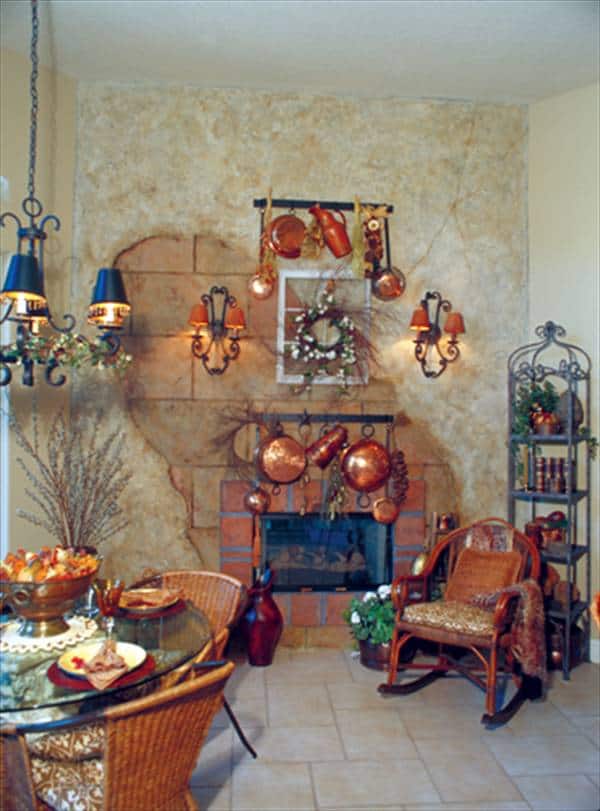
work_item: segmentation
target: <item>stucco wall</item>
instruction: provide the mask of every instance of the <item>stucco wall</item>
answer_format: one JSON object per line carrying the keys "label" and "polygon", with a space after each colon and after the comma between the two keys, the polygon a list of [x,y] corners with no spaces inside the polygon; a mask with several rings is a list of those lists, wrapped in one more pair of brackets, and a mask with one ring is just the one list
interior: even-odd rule
{"label": "stucco wall", "polygon": [[[272,186],[274,196],[349,200],[359,198],[392,203],[396,208],[390,222],[393,260],[407,276],[407,293],[395,302],[383,306],[394,312],[378,342],[383,364],[365,388],[352,390],[354,407],[386,412],[392,406],[431,433],[457,478],[462,519],[505,514],[506,356],[526,335],[526,111],[519,107],[391,100],[366,100],[169,88],[81,85],[79,89],[78,152],[74,251],[80,262],[74,285],[77,308],[86,304],[95,270],[143,238],[154,235],[189,237],[199,234],[219,241],[240,260],[212,266],[215,284],[226,274],[248,308],[244,285],[257,254],[258,214],[251,201]],[[189,342],[185,335],[189,301],[176,307],[157,290],[155,306],[163,321],[163,336],[145,356],[153,383],[171,387],[171,395],[186,409],[186,385],[205,401],[195,413],[196,430],[208,440],[218,431],[218,417],[225,405],[242,404],[250,397],[265,397],[272,407],[312,408],[332,394],[321,390],[292,400],[288,387],[275,383],[275,357],[264,356],[251,327],[239,362],[220,379],[192,381]],[[113,405],[114,419],[122,422],[136,439],[129,457],[139,484],[134,526],[118,546],[125,550],[133,536],[144,536],[149,566],[182,529],[181,498],[169,483],[164,458],[140,444],[126,389],[121,404]],[[467,327],[462,359],[436,381],[426,380],[414,360],[408,326],[412,310],[427,290],[440,290],[464,315]],[[208,535],[218,523],[218,504],[207,504],[202,527]],[[143,486],[146,479],[163,483],[159,491]],[[89,399],[89,391],[79,390],[76,400]],[[211,276],[210,262],[201,273]],[[156,402],[166,397],[157,389]]]}
{"label": "stucco wall", "polygon": [[[529,214],[530,287],[529,319],[530,335],[536,325],[551,319],[565,327],[568,340],[583,347],[592,358],[591,394],[592,398],[591,430],[594,436],[600,437],[600,271],[599,256],[600,188],[599,184],[600,114],[600,85],[596,84],[573,92],[545,100],[530,107]],[[600,589],[599,567],[600,553],[600,460],[596,459],[592,466],[592,496],[591,539],[593,552],[592,593]],[[595,657],[600,659],[600,650],[596,648]]]}

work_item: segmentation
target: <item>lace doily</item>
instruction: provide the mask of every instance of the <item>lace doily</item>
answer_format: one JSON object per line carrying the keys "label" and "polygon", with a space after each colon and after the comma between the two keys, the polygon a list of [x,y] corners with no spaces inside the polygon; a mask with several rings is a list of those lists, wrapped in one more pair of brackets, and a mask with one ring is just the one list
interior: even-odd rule
{"label": "lace doily", "polygon": [[63,633],[47,637],[25,637],[18,634],[20,623],[16,621],[8,622],[3,628],[0,639],[0,652],[10,652],[22,654],[41,651],[63,650],[74,644],[88,639],[98,631],[97,623],[92,619],[75,616],[66,620],[70,628]]}

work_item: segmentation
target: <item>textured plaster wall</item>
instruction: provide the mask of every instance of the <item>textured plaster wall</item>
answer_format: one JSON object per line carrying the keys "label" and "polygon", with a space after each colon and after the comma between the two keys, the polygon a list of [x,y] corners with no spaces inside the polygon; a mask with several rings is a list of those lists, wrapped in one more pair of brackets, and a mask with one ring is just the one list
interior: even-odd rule
{"label": "textured plaster wall", "polygon": [[[286,411],[324,408],[406,413],[411,423],[408,445],[422,434],[436,447],[438,464],[451,472],[454,484],[447,508],[458,506],[463,520],[506,513],[506,356],[526,338],[526,111],[519,107],[391,100],[370,100],[133,86],[81,85],[79,90],[78,157],[75,209],[75,254],[81,263],[74,280],[77,309],[85,306],[96,269],[121,257],[135,308],[129,341],[136,365],[125,388],[103,395],[111,404],[111,419],[127,428],[129,460],[135,471],[135,496],[128,496],[134,522],[118,547],[136,549],[130,570],[171,560],[217,565],[218,480],[231,477],[220,436],[226,410],[248,403]],[[251,202],[270,188],[279,197],[382,201],[396,206],[390,222],[392,258],[408,279],[404,297],[378,306],[387,315],[377,340],[382,362],[366,388],[356,388],[346,404],[326,404],[333,391],[322,386],[298,399],[275,381],[275,359],[270,350],[275,328],[274,298],[261,305],[247,301],[246,284],[256,261],[259,217]],[[228,284],[250,316],[241,359],[221,378],[209,378],[191,358],[186,322],[191,302],[212,283]],[[436,381],[426,380],[414,360],[408,326],[412,310],[427,290],[438,290],[464,313],[467,328],[461,360]],[[150,237],[170,237],[144,259],[142,246],[129,267],[127,249]],[[445,494],[448,474],[431,486]],[[79,388],[74,399],[82,403],[89,395]],[[396,441],[403,448],[403,428],[397,429]]]}

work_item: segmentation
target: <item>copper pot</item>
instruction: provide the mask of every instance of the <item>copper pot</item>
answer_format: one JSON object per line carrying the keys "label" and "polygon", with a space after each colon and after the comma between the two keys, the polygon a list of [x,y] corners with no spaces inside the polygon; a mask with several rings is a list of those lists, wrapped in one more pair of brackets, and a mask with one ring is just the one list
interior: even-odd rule
{"label": "copper pot", "polygon": [[340,425],[336,425],[330,430],[312,444],[306,450],[306,456],[309,462],[314,464],[324,470],[342,448],[347,439],[348,435],[347,429]]}
{"label": "copper pot", "polygon": [[376,490],[385,484],[390,475],[391,469],[391,461],[389,453],[383,445],[371,438],[365,438],[356,442],[345,451],[342,461],[342,475],[347,485],[353,489],[362,492],[370,492]]}
{"label": "copper pot", "polygon": [[374,520],[383,524],[392,524],[397,518],[400,512],[400,506],[396,504],[392,498],[388,497],[384,497],[376,500],[373,506],[372,512]]}
{"label": "copper pot", "polygon": [[268,492],[259,486],[257,486],[252,490],[247,492],[244,497],[244,505],[248,511],[256,515],[263,514],[269,509],[271,498]]}
{"label": "copper pot", "polygon": [[303,446],[295,439],[285,434],[280,434],[275,436],[271,436],[260,442],[255,451],[255,461],[258,472],[269,481],[278,484],[287,484],[297,481],[303,474],[307,465],[306,455]]}
{"label": "copper pot", "polygon": [[403,294],[406,285],[406,281],[403,274],[395,268],[388,267],[373,274],[371,281],[371,289],[374,296],[383,301],[388,301],[397,298]]}

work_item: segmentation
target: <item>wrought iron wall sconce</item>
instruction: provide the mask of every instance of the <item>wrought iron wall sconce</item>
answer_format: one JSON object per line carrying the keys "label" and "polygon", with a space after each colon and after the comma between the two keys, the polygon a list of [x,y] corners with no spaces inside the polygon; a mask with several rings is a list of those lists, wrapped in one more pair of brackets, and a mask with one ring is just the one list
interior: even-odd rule
{"label": "wrought iron wall sconce", "polygon": [[226,371],[230,362],[238,358],[240,353],[239,334],[246,326],[243,310],[237,305],[236,298],[229,294],[227,287],[213,286],[208,294],[202,294],[200,303],[193,306],[188,322],[194,329],[192,340],[192,354],[200,360],[209,375],[221,375]]}
{"label": "wrought iron wall sconce", "polygon": [[[420,365],[424,375],[429,378],[437,378],[443,373],[448,365],[456,360],[460,355],[457,335],[465,333],[464,321],[461,313],[453,310],[450,302],[442,297],[438,291],[426,293],[419,306],[414,312],[410,324],[410,328],[418,333],[415,339],[415,358]],[[442,332],[440,325],[440,316],[442,311],[448,314],[443,330],[451,336],[443,347],[441,344]]]}

